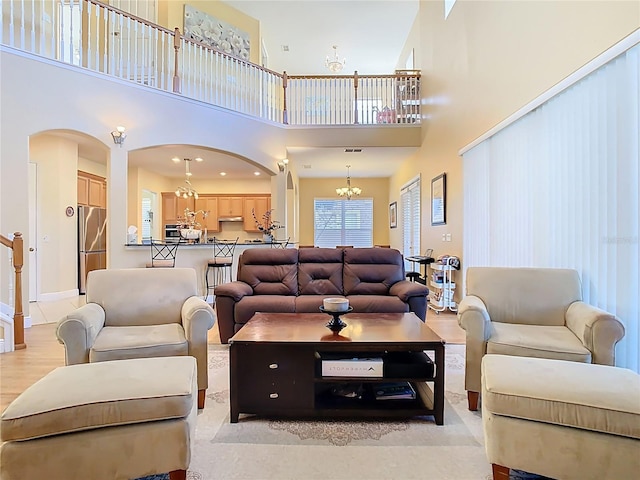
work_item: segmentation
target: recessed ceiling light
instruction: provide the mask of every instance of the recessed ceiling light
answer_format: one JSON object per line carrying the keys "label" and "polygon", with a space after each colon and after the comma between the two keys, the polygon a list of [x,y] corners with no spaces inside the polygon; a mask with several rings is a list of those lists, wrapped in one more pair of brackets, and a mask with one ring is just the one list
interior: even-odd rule
{"label": "recessed ceiling light", "polygon": [[179,163],[181,160],[181,159],[177,157],[173,157],[171,160],[175,163]]}
{"label": "recessed ceiling light", "polygon": [[203,160],[202,158],[198,157],[196,157],[195,160],[197,162],[202,162]]}
{"label": "recessed ceiling light", "polygon": [[254,173],[255,176],[259,176],[260,174],[260,172],[256,171]]}
{"label": "recessed ceiling light", "polygon": [[221,177],[222,176],[226,176],[228,174],[225,172],[220,172]]}

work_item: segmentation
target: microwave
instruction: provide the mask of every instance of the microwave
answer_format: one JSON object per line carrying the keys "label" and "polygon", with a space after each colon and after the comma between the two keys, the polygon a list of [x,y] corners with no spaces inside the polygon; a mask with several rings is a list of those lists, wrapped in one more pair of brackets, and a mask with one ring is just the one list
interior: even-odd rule
{"label": "microwave", "polygon": [[178,224],[166,224],[165,229],[164,236],[165,242],[179,242],[181,237],[180,233],[180,229]]}

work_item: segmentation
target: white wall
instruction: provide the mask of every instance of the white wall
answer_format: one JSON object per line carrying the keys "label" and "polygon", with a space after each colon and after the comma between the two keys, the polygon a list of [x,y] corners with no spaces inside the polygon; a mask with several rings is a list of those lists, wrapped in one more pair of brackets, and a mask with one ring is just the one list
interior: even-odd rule
{"label": "white wall", "polygon": [[[38,256],[40,260],[40,296],[77,289],[77,216],[67,217],[64,211],[68,205],[76,209],[77,203],[77,181],[78,145],[75,141],[49,135],[38,135],[31,138],[29,145],[30,160],[38,165],[38,197],[40,201],[38,213]],[[22,285],[29,285],[24,280]]]}

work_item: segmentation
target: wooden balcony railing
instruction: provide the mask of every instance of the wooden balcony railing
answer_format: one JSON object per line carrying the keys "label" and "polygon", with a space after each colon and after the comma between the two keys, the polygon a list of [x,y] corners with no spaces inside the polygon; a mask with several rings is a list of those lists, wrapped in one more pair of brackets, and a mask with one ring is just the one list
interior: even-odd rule
{"label": "wooden balcony railing", "polygon": [[218,50],[204,43],[185,37],[177,27],[172,31],[124,11],[96,0],[2,0],[0,14],[0,36],[2,44],[113,77],[186,96],[193,99],[253,116],[267,121],[294,125],[413,124],[420,122],[420,71],[404,70],[388,75],[327,75],[288,76]]}
{"label": "wooden balcony railing", "polygon": [[14,350],[27,348],[24,339],[24,319],[22,297],[22,268],[24,264],[23,259],[23,240],[21,232],[15,232],[12,240],[0,234],[0,243],[12,250],[12,263],[15,271],[14,292],[14,305],[13,328],[13,332]]}

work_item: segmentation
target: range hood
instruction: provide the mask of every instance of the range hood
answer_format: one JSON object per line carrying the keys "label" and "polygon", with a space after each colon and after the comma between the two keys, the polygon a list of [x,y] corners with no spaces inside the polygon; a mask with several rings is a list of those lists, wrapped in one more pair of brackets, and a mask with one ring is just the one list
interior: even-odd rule
{"label": "range hood", "polygon": [[243,222],[244,220],[242,216],[219,216],[217,221],[224,222]]}

